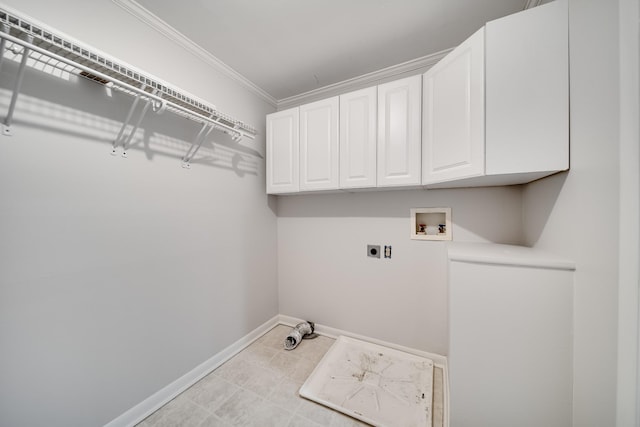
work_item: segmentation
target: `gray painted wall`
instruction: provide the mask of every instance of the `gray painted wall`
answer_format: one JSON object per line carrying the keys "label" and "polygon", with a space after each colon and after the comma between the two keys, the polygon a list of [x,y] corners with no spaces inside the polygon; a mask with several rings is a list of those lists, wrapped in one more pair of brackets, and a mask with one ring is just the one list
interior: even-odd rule
{"label": "gray painted wall", "polygon": [[[444,355],[448,353],[447,242],[410,240],[410,209],[424,207],[452,207],[453,240],[510,243],[521,243],[521,188],[516,186],[477,189],[389,191],[341,194],[287,196],[278,198],[278,264],[280,313],[315,321],[322,324],[409,347]],[[375,259],[366,257],[366,244],[392,245],[392,259]]]}
{"label": "gray painted wall", "polygon": [[618,19],[617,2],[606,0],[570,1],[571,169],[569,173],[551,177],[526,186],[523,196],[524,230],[527,244],[567,256],[576,262],[574,309],[574,426],[615,426],[616,392],[617,304],[618,266],[619,172],[619,94]]}
{"label": "gray painted wall", "polygon": [[[102,86],[82,79],[64,80],[29,69],[15,115],[14,136],[0,138],[0,426],[101,426],[194,368],[278,313],[276,258],[276,218],[272,201],[264,193],[264,116],[274,109],[162,37],[109,1],[95,2],[66,1],[63,8],[49,1],[19,0],[8,5],[216,104],[219,109],[259,128],[258,140],[237,145],[225,135],[214,131],[190,171],[182,168],[180,160],[200,127],[167,113],[145,119],[127,159],[109,156],[112,143],[133,99],[116,92],[110,96]],[[17,67],[6,60],[0,75],[0,106],[3,115]]]}
{"label": "gray painted wall", "polygon": [[639,321],[640,259],[640,91],[640,0],[619,0],[620,32],[620,195],[620,270],[618,296],[618,321],[617,394],[617,426],[633,425],[639,418],[638,396],[640,392],[638,388],[639,356],[638,347],[640,326]]}

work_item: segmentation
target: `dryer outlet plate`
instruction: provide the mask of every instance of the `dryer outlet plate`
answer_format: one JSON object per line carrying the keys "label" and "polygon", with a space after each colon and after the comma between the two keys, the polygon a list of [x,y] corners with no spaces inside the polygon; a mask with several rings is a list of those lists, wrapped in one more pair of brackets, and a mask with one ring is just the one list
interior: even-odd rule
{"label": "dryer outlet plate", "polygon": [[376,258],[380,258],[380,245],[367,245],[367,256],[370,257]]}

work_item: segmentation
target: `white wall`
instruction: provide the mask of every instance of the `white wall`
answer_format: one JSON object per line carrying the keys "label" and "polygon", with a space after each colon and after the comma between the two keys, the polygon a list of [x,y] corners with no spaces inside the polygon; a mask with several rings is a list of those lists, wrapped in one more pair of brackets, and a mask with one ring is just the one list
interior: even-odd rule
{"label": "white wall", "polygon": [[551,177],[526,186],[523,195],[523,206],[526,244],[556,252],[576,261],[574,312],[574,426],[610,426],[615,424],[616,394],[616,381],[618,250],[619,191],[618,72],[618,3],[608,0],[573,0],[570,4],[571,169],[569,173]]}
{"label": "white wall", "polygon": [[[12,137],[0,137],[0,426],[96,426],[105,424],[203,362],[278,313],[276,265],[276,231],[275,202],[264,194],[264,118],[273,108],[127,14],[108,0],[96,2],[67,1],[62,8],[59,2],[12,0],[8,5],[216,104],[219,109],[259,128],[258,140],[236,145],[218,131],[213,133],[188,171],[179,165],[199,125],[166,114],[145,119],[127,159],[110,156],[111,144],[133,99],[119,93],[108,96],[103,87],[83,79],[66,81],[28,69],[17,107]],[[0,115],[5,113],[16,66],[6,61],[0,74]]]}
{"label": "white wall", "polygon": [[[410,240],[410,207],[452,207],[453,240],[521,243],[521,187],[477,188],[478,189],[393,191],[285,196],[278,197],[278,266],[280,313],[303,318],[336,328],[430,352],[446,355],[448,351],[447,306],[447,259],[445,242]],[[392,245],[392,259],[367,258],[366,244]]]}
{"label": "white wall", "polygon": [[618,331],[617,426],[621,427],[637,424],[640,420],[640,409],[638,405],[640,393],[639,386],[640,359],[638,349],[640,326],[639,322],[640,258],[640,125],[640,0],[620,0],[620,105],[620,144],[620,258]]}

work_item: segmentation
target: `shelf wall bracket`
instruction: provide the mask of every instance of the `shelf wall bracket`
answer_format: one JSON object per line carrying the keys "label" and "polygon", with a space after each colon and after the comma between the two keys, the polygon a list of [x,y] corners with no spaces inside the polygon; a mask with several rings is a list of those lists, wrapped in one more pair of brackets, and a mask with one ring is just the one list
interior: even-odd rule
{"label": "shelf wall bracket", "polygon": [[[30,50],[27,46],[23,46],[22,55],[14,87],[7,114],[2,125],[2,134],[6,136],[11,136],[11,125],[18,96],[21,88],[27,61],[29,56]],[[33,36],[26,34],[24,38],[27,43],[33,43]],[[2,54],[2,59],[4,56],[4,49],[6,41],[3,37]]]}
{"label": "shelf wall bracket", "polygon": [[189,169],[191,165],[189,164],[199,149],[206,138],[213,129],[214,125],[207,123],[203,123],[202,127],[194,140],[191,146],[185,155],[182,160],[182,167]]}
{"label": "shelf wall bracket", "polygon": [[[142,96],[138,93],[135,93],[135,98],[129,111],[121,127],[119,132],[114,140],[112,144],[112,150],[111,155],[116,155],[116,150],[119,143],[123,138],[125,130],[132,118],[136,108]],[[146,85],[142,85],[143,92],[146,88]],[[126,157],[124,154],[123,152],[123,156]],[[123,145],[124,147],[124,140]]]}
{"label": "shelf wall bracket", "polygon": [[[123,143],[123,150],[122,157],[126,158],[128,157],[127,150],[132,139],[134,135],[139,127],[149,108],[149,107],[153,105],[153,99],[147,99],[143,108],[135,125],[129,133],[128,137],[126,139]],[[152,91],[152,95],[157,95],[157,89]]]}

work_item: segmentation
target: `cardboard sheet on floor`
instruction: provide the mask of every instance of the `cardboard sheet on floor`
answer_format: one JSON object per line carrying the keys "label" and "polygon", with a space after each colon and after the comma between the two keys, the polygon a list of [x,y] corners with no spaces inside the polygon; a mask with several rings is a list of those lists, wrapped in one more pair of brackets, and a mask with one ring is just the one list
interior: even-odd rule
{"label": "cardboard sheet on floor", "polygon": [[299,395],[375,426],[432,427],[433,361],[429,359],[371,343],[346,337],[340,336],[326,354],[300,389]]}

